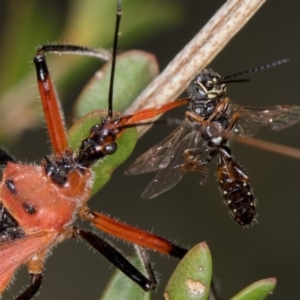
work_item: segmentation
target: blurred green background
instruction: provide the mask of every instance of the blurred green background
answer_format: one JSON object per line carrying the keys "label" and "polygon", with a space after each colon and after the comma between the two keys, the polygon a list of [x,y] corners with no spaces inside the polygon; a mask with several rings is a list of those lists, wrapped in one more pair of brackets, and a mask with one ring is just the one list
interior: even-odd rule
{"label": "blurred green background", "polygon": [[[109,184],[88,203],[93,209],[107,213],[129,223],[165,236],[184,246],[191,246],[201,241],[206,241],[212,253],[215,275],[221,287],[223,298],[227,299],[248,284],[265,277],[276,276],[279,282],[272,299],[295,299],[298,292],[300,240],[299,234],[300,188],[299,161],[237,144],[233,144],[234,155],[249,173],[254,193],[259,202],[259,224],[249,229],[240,228],[231,219],[220,195],[215,177],[215,162],[211,163],[209,181],[203,186],[199,186],[199,174],[190,173],[173,189],[152,200],[142,200],[139,196],[154,174],[143,175],[133,178],[123,176],[124,168],[140,154],[164,138],[173,128],[161,127],[153,129],[141,139],[131,159],[118,169]],[[31,60],[37,46],[44,43],[60,42],[111,48],[115,15],[115,1],[102,0],[70,1],[22,0],[6,1],[0,2],[0,31],[1,35],[0,76],[0,128],[4,146],[21,161],[37,161],[49,152],[50,145],[48,141],[45,128],[37,127],[41,116],[36,85]],[[251,75],[251,82],[232,85],[228,87],[228,94],[235,103],[251,105],[300,104],[298,88],[300,60],[299,21],[299,1],[268,1],[213,62],[211,67],[225,76],[232,73],[287,57],[292,60],[289,64]],[[155,53],[162,69],[210,18],[224,2],[219,0],[183,1],[151,1],[123,0],[122,36],[120,42],[120,49],[140,49]],[[40,299],[98,299],[114,269],[103,258],[88,249],[84,243],[69,241],[58,246],[46,262],[45,281],[41,290]],[[86,81],[101,64],[96,59],[88,58],[49,55],[50,70],[69,116],[71,105]],[[300,148],[299,125],[281,132],[272,132],[265,128],[257,137]],[[176,260],[150,253],[161,282],[158,292],[153,294],[153,299],[162,299],[163,289],[167,279],[176,265]],[[11,288],[14,296],[29,280],[24,267]],[[127,254],[133,253],[132,248],[119,242],[118,246]],[[172,112],[167,116],[184,117],[184,108]],[[17,137],[14,141],[8,137]],[[12,295],[7,293],[6,298]]]}

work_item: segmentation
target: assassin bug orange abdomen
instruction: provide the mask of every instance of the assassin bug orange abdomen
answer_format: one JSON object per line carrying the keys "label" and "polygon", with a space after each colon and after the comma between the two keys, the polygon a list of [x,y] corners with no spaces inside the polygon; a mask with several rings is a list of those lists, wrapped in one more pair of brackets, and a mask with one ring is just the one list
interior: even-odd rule
{"label": "assassin bug orange abdomen", "polygon": [[83,140],[78,152],[74,152],[69,148],[57,97],[56,97],[45,59],[45,52],[67,52],[98,56],[95,50],[86,47],[67,45],[46,45],[39,48],[34,59],[37,75],[38,84],[47,126],[53,150],[53,154],[44,157],[39,165],[30,165],[19,163],[7,154],[4,150],[0,149],[0,164],[4,168],[0,191],[0,294],[5,290],[17,269],[23,264],[27,264],[31,279],[31,284],[15,299],[20,300],[31,299],[38,291],[42,283],[43,277],[42,272],[45,259],[53,247],[62,241],[72,237],[84,240],[142,288],[146,291],[155,289],[157,285],[155,277],[149,261],[145,261],[149,278],[145,277],[142,273],[129,263],[125,257],[108,242],[94,233],[87,231],[75,226],[74,222],[77,216],[92,223],[96,228],[124,240],[181,259],[188,251],[163,238],[121,222],[97,212],[91,211],[86,204],[89,199],[94,178],[90,167],[100,159],[117,151],[117,140],[122,131],[129,127],[135,126],[136,122],[150,118],[156,114],[153,110],[146,109],[130,115],[113,119],[112,113],[113,83],[119,26],[121,15],[121,4],[118,0],[117,18],[113,53],[110,90],[108,100],[108,116],[92,127],[89,136]]}

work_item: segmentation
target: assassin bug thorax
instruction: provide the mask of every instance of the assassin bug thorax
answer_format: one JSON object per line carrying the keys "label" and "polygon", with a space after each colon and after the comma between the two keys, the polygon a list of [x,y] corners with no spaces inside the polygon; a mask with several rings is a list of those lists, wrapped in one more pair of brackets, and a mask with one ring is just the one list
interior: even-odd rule
{"label": "assassin bug thorax", "polygon": [[[187,251],[163,238],[123,223],[97,212],[91,211],[86,204],[90,196],[93,183],[93,174],[90,168],[93,164],[105,156],[114,154],[117,150],[117,139],[126,127],[134,126],[136,122],[153,117],[156,113],[151,109],[146,109],[131,115],[113,119],[112,114],[113,83],[119,26],[121,15],[121,4],[118,0],[117,18],[114,41],[108,114],[100,123],[93,126],[88,137],[82,141],[78,153],[69,149],[64,126],[57,98],[55,94],[46,64],[45,52],[77,52],[84,55],[96,56],[94,50],[86,47],[67,45],[48,45],[40,46],[34,59],[37,74],[37,78],[47,126],[53,150],[52,154],[44,157],[39,165],[29,165],[20,163],[8,155],[4,150],[0,150],[0,163],[4,168],[0,191],[0,294],[5,290],[16,270],[23,264],[27,264],[31,279],[31,283],[16,299],[20,300],[31,299],[37,292],[41,285],[43,277],[42,272],[45,259],[50,250],[64,239],[73,238],[83,239],[147,292],[156,288],[156,281],[149,262],[145,262],[150,278],[148,279],[126,260],[123,255],[108,242],[93,233],[74,226],[74,222],[77,216],[92,223],[96,228],[129,242],[169,255],[182,258]],[[163,111],[157,109],[157,115]]]}
{"label": "assassin bug thorax", "polygon": [[[152,198],[171,188],[179,182],[187,171],[200,171],[203,175],[202,183],[206,180],[208,172],[205,166],[215,157],[218,156],[218,165],[217,176],[222,194],[226,203],[233,214],[236,222],[241,225],[248,225],[252,223],[256,215],[255,200],[249,184],[249,177],[243,169],[234,159],[231,154],[228,134],[234,133],[245,137],[254,135],[262,126],[267,126],[274,130],[283,129],[300,121],[300,106],[292,105],[280,105],[268,107],[259,107],[243,106],[232,103],[226,95],[227,84],[232,82],[245,81],[244,79],[232,79],[239,76],[272,67],[289,61],[285,59],[277,62],[228,76],[222,77],[211,69],[207,69],[197,75],[191,82],[188,89],[190,96],[173,102],[175,106],[179,102],[183,104],[189,104],[185,119],[179,128],[161,142],[147,151],[134,162],[126,171],[127,176],[148,172],[159,171],[143,192],[142,198]],[[203,145],[199,148],[198,144],[202,141]]]}

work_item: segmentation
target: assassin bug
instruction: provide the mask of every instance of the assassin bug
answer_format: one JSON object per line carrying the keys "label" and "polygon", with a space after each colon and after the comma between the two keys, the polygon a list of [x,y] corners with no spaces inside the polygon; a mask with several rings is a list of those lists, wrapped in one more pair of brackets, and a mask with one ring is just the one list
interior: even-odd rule
{"label": "assassin bug", "polygon": [[[243,106],[232,103],[226,95],[226,84],[246,80],[241,79],[234,80],[233,78],[284,63],[289,60],[285,59],[268,65],[223,77],[210,69],[206,69],[197,75],[191,82],[188,89],[190,96],[173,102],[177,107],[177,103],[188,104],[188,110],[183,124],[161,142],[143,154],[126,170],[125,174],[134,175],[158,170],[157,174],[144,191],[141,197],[146,199],[155,197],[161,193],[170,189],[180,181],[187,171],[200,171],[203,175],[202,184],[207,178],[208,172],[206,166],[214,157],[218,157],[217,177],[221,191],[225,201],[233,215],[236,222],[241,225],[248,225],[252,223],[256,215],[255,199],[251,190],[248,175],[234,159],[231,154],[228,135],[223,133],[233,133],[245,137],[253,136],[261,127],[266,126],[274,130],[280,130],[288,127],[300,121],[300,106],[292,105],[280,105],[268,107],[259,107]],[[197,146],[202,140],[202,147]],[[202,157],[206,154],[206,158]]]}
{"label": "assassin bug", "polygon": [[84,240],[93,248],[103,255],[126,275],[146,291],[156,289],[156,281],[149,262],[145,262],[150,278],[148,279],[126,260],[124,256],[109,243],[94,233],[75,226],[74,222],[77,216],[84,220],[89,221],[94,227],[121,239],[146,248],[179,258],[183,257],[187,251],[165,239],[150,233],[123,223],[100,213],[91,211],[87,206],[94,178],[90,167],[107,155],[113,155],[117,150],[117,139],[126,128],[135,126],[137,122],[150,118],[153,114],[153,110],[146,109],[128,116],[113,118],[112,104],[113,94],[113,83],[116,59],[117,41],[121,16],[121,1],[118,1],[117,15],[111,73],[111,81],[108,99],[108,116],[92,127],[88,137],[83,140],[77,152],[73,152],[68,145],[66,134],[58,102],[46,64],[45,52],[71,52],[85,55],[96,56],[95,50],[86,47],[67,45],[47,45],[39,47],[34,59],[37,76],[38,85],[49,135],[53,150],[52,154],[44,157],[39,165],[30,165],[20,163],[7,154],[4,150],[0,149],[0,163],[4,169],[0,190],[0,294],[6,289],[16,271],[21,265],[26,264],[31,276],[31,283],[16,299],[20,300],[31,299],[38,292],[43,280],[43,266],[46,258],[54,246],[66,239],[75,238]]}

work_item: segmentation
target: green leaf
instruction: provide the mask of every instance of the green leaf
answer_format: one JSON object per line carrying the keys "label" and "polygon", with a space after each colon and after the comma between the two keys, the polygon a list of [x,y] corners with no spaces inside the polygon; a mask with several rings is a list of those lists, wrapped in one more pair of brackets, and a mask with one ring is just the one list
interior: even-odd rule
{"label": "green leaf", "polygon": [[[95,177],[95,181],[93,187],[93,194],[102,188],[109,180],[113,171],[131,154],[137,141],[137,137],[136,128],[124,130],[124,132],[117,141],[118,149],[114,155],[108,156],[103,159],[92,168],[94,172]],[[107,110],[98,110],[90,113],[85,116],[77,121],[71,128],[68,132],[68,141],[70,148],[75,151],[79,148],[81,141],[89,135],[90,130],[93,125],[100,123],[101,119],[107,117]],[[122,116],[115,112],[113,116],[114,118]]]}
{"label": "green leaf", "polygon": [[[141,289],[136,283],[131,280],[126,276],[118,269],[114,274],[109,283],[105,291],[100,300],[118,300],[122,299],[135,300],[150,300],[151,294],[150,292],[146,292]],[[139,269],[142,268],[138,257],[134,257],[129,259],[130,262]]]}
{"label": "green leaf", "polygon": [[276,279],[274,278],[268,278],[256,282],[247,287],[240,292],[232,298],[230,299],[233,300],[262,300],[264,299],[272,293],[276,286]]}
{"label": "green leaf", "polygon": [[210,252],[207,244],[204,242],[197,245],[190,250],[184,257],[178,265],[167,285],[165,292],[165,299],[172,300],[192,300],[199,299],[203,300],[208,298],[210,284],[212,276],[212,262]]}
{"label": "green leaf", "polygon": [[[159,69],[156,59],[152,54],[142,51],[128,51],[118,56],[116,64],[116,68],[114,86],[113,109],[122,112],[128,107],[153,79],[158,75]],[[80,95],[75,105],[74,114],[75,118],[79,118],[92,111],[101,108],[108,108],[108,91],[110,82],[111,62],[104,65],[94,76],[87,85]]]}

